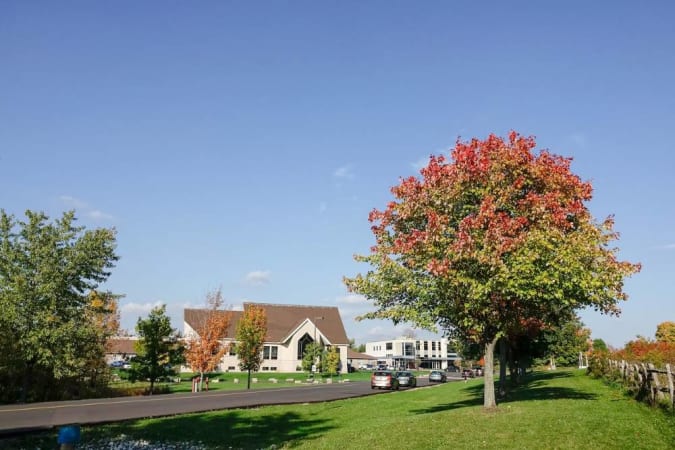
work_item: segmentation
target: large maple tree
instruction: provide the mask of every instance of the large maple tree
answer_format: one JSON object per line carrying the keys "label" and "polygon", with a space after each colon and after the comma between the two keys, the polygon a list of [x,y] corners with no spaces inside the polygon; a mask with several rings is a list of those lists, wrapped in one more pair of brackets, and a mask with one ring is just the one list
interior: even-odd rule
{"label": "large maple tree", "polygon": [[372,270],[344,280],[350,289],[374,301],[376,310],[362,317],[391,319],[395,322],[408,321],[425,328],[440,327],[446,331],[481,344],[485,353],[485,380],[484,407],[496,407],[493,380],[493,351],[498,339],[526,321],[535,318],[543,323],[555,323],[580,308],[591,307],[604,313],[619,314],[618,303],[627,298],[623,290],[624,278],[640,270],[640,265],[618,260],[617,249],[609,246],[619,236],[613,230],[612,217],[597,223],[586,206],[592,195],[592,186],[570,171],[571,160],[545,151],[535,151],[536,139],[511,132],[506,139],[491,134],[484,140],[458,141],[447,160],[444,156],[431,156],[428,165],[420,171],[420,176],[403,179],[391,191],[394,197],[384,210],[373,210],[369,217],[376,242],[369,255],[356,256],[356,260],[369,263]]}

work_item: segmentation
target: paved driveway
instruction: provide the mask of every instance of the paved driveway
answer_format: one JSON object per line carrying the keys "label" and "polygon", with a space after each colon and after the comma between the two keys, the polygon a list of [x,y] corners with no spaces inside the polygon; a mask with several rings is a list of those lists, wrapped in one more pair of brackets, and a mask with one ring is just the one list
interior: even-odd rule
{"label": "paved driveway", "polygon": [[[370,382],[350,382],[282,388],[272,388],[244,391],[217,391],[134,397],[25,404],[0,406],[0,434],[71,424],[89,424],[147,417],[153,417],[204,411],[278,404],[286,404],[320,402],[390,392],[370,389]],[[428,386],[428,379],[418,378],[418,386]]]}

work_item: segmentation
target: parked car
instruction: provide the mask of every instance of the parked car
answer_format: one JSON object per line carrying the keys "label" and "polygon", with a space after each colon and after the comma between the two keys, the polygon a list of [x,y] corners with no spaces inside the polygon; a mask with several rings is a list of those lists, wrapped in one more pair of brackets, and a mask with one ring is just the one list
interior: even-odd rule
{"label": "parked car", "polygon": [[124,364],[124,361],[120,360],[115,360],[117,361],[113,361],[108,365],[112,368],[122,368]]}
{"label": "parked car", "polygon": [[434,370],[430,372],[429,379],[430,382],[445,382],[447,381],[447,377],[445,373],[441,371],[437,370]]}
{"label": "parked car", "polygon": [[462,375],[464,379],[468,378],[472,378],[475,377],[475,374],[473,370],[469,369],[465,369],[462,371]]}
{"label": "parked car", "polygon": [[388,389],[397,390],[399,387],[399,382],[394,373],[390,371],[385,371],[379,370],[374,372],[371,376],[371,389],[380,388],[380,389],[384,388]]}
{"label": "parked car", "polygon": [[399,386],[404,387],[402,386],[409,387],[416,387],[416,377],[412,372],[408,371],[401,371],[396,373],[396,378],[399,382]]}

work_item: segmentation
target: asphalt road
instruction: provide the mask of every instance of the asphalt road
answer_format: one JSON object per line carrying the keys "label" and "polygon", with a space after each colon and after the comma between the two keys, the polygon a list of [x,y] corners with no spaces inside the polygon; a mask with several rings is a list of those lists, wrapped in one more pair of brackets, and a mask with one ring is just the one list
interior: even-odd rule
{"label": "asphalt road", "polygon": [[[131,397],[10,405],[0,406],[0,435],[70,424],[91,424],[139,418],[164,416],[195,412],[278,404],[291,404],[321,402],[390,392],[385,390],[372,390],[368,381],[311,385],[295,387],[271,388],[245,391],[215,391],[196,393],[186,393],[137,397]],[[418,378],[418,387],[429,386],[428,379]]]}

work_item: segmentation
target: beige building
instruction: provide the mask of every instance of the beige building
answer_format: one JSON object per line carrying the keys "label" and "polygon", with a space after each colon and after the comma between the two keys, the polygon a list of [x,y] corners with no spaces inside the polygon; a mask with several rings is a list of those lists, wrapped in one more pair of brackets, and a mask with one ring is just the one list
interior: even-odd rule
{"label": "beige building", "polygon": [[[347,372],[347,357],[348,339],[337,307],[290,305],[258,303],[244,303],[244,309],[248,305],[255,305],[265,309],[267,320],[267,333],[264,345],[261,371],[280,372],[292,372],[301,371],[301,364],[305,346],[313,342],[318,342],[326,348],[334,347],[340,353],[341,371]],[[209,311],[204,309],[184,309],[184,336],[187,340],[197,335],[196,331]],[[233,350],[224,357],[219,366],[220,371],[239,371],[238,358]],[[228,311],[232,315],[225,343],[235,343],[236,326],[242,315],[242,311]]]}

